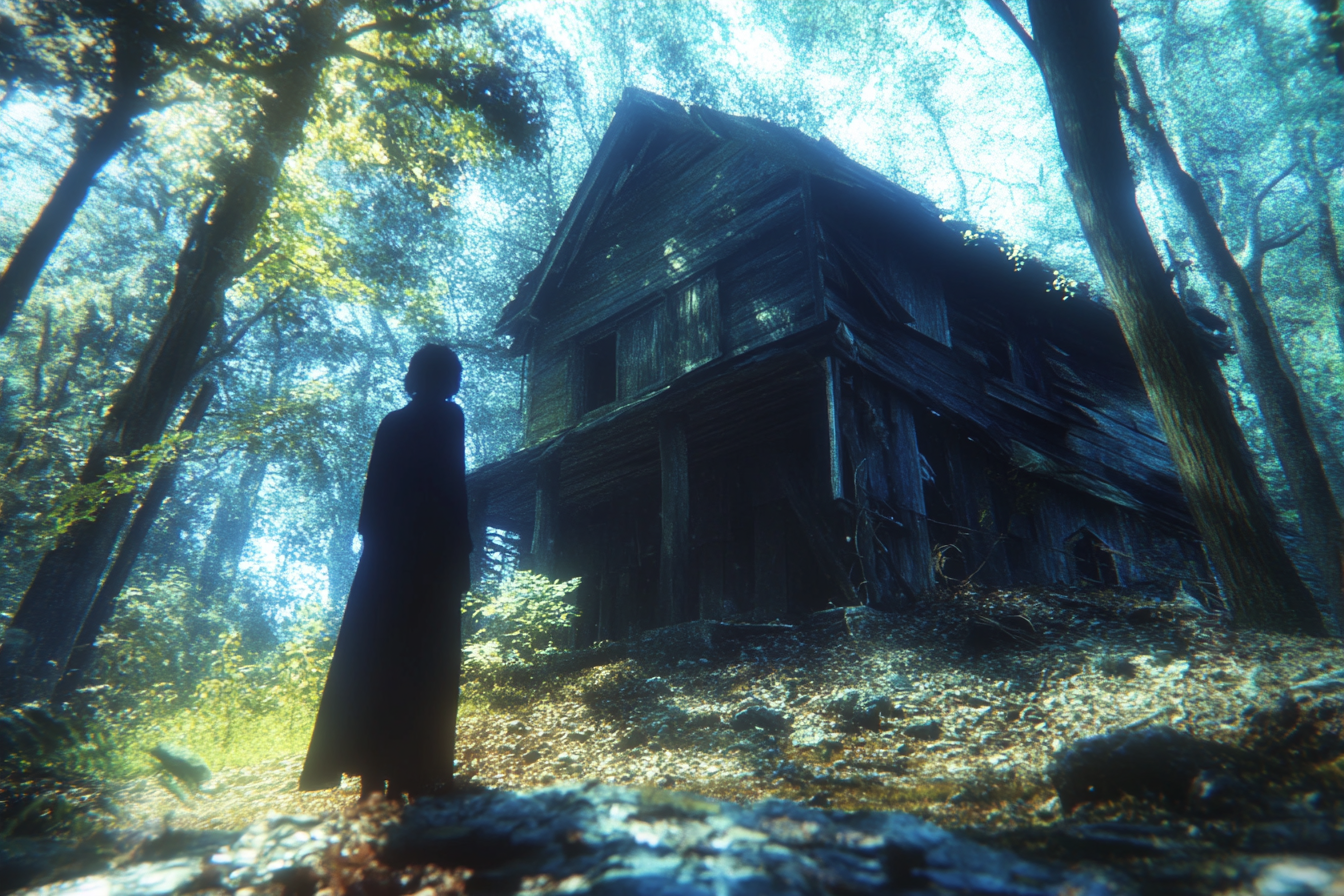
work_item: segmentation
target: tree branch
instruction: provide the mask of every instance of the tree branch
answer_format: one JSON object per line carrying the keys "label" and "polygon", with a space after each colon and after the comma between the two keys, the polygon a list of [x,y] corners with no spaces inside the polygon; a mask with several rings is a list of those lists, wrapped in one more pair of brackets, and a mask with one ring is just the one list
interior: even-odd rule
{"label": "tree branch", "polygon": [[1290,164],[1282,171],[1270,180],[1255,196],[1253,202],[1257,212],[1259,207],[1268,196],[1277,186],[1281,182],[1291,174],[1296,168],[1299,162],[1295,161]]}
{"label": "tree branch", "polygon": [[998,15],[1021,41],[1036,64],[1040,66],[1040,59],[1035,41],[1017,18],[1004,0],[985,0],[990,9]]}
{"label": "tree branch", "polygon": [[1298,162],[1294,161],[1265,184],[1255,195],[1250,203],[1246,253],[1248,266],[1258,268],[1268,252],[1285,245],[1300,236],[1301,232],[1281,234],[1275,238],[1267,239],[1261,235],[1261,214],[1263,203],[1274,189],[1297,168]]}
{"label": "tree branch", "polygon": [[1310,223],[1304,223],[1289,231],[1282,232],[1272,237],[1261,239],[1260,244],[1261,251],[1265,253],[1288,245],[1303,235],[1310,227]]}
{"label": "tree branch", "polygon": [[[435,26],[438,22],[424,18],[452,4],[453,0],[439,0],[415,11],[413,14],[395,14],[384,19],[379,19],[338,34],[337,41],[342,44],[353,38],[369,33],[387,33],[410,34],[421,33]],[[470,9],[458,10],[454,14],[461,16],[493,13],[503,4],[496,3]]]}
{"label": "tree branch", "polygon": [[277,242],[269,245],[260,250],[252,256],[244,261],[237,275],[240,279],[252,270],[264,262],[278,250],[280,244]]}
{"label": "tree branch", "polygon": [[220,359],[232,353],[250,329],[267,315],[288,296],[291,291],[291,287],[287,286],[273,298],[265,303],[255,312],[237,326],[232,336],[222,345],[218,348],[205,354],[198,363],[192,375],[196,376]]}

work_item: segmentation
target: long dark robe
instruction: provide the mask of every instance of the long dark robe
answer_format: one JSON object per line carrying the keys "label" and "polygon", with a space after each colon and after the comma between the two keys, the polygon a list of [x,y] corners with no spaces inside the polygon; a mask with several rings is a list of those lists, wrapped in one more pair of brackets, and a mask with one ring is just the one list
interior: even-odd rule
{"label": "long dark robe", "polygon": [[384,418],[375,437],[358,525],[364,546],[349,597],[299,785],[300,791],[337,787],[343,773],[422,786],[451,783],[461,660],[461,595],[469,585],[468,556],[472,549],[467,519],[463,414],[452,402],[419,398]]}

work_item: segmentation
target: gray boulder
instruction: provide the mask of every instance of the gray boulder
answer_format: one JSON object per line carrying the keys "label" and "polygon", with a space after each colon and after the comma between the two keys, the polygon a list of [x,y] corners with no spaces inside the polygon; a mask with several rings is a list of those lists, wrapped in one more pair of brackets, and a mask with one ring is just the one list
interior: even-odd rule
{"label": "gray boulder", "polygon": [[781,711],[760,705],[749,707],[735,714],[730,721],[730,726],[733,730],[741,732],[754,728],[775,732],[787,732],[792,726],[792,719]]}

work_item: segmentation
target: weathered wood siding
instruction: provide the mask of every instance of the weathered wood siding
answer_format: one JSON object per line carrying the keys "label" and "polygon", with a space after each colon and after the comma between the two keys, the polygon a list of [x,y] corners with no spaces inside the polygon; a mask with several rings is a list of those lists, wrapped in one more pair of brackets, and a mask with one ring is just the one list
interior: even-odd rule
{"label": "weathered wood siding", "polygon": [[908,326],[944,345],[950,345],[950,336],[947,305],[940,278],[904,253],[894,252],[885,257],[882,275],[885,286],[914,320]]}
{"label": "weathered wood siding", "polygon": [[528,410],[526,432],[529,443],[559,431],[570,423],[572,418],[574,384],[570,372],[570,350],[568,346],[557,346],[543,338],[529,357],[526,374],[528,378]]}
{"label": "weathered wood siding", "polygon": [[553,294],[547,298],[533,348],[530,375],[531,408],[526,439],[531,444],[558,433],[579,418],[584,392],[572,367],[575,348],[617,329],[618,400],[626,400],[720,356],[781,338],[813,318],[800,236],[803,216],[799,175],[739,144],[697,136],[653,139],[647,153],[600,208],[572,258],[564,259]]}
{"label": "weathered wood siding", "polygon": [[[720,265],[720,287],[725,350],[729,353],[741,352],[782,337],[815,320],[812,292],[807,281],[805,246],[800,227],[773,233]],[[799,226],[802,212],[800,204],[797,209]]]}
{"label": "weathered wood siding", "polygon": [[797,174],[738,143],[709,141],[698,135],[676,138],[636,168],[618,194],[608,199],[550,301],[544,326],[555,330],[557,339],[567,339],[602,322],[653,293],[669,289],[704,270],[800,207]]}
{"label": "weathered wood siding", "polygon": [[829,203],[823,203],[820,249],[822,256],[823,283],[828,311],[852,326],[863,329],[874,327],[907,326],[944,345],[951,345],[947,302],[941,277],[931,266],[930,262],[885,223],[864,218],[861,213],[849,221]]}
{"label": "weathered wood siding", "polygon": [[719,284],[716,272],[711,272],[686,285],[680,286],[671,293],[668,300],[667,317],[669,326],[667,376],[674,377],[692,370],[720,354],[720,325]]}
{"label": "weathered wood siding", "polygon": [[665,310],[660,302],[653,305],[620,327],[617,332],[617,399],[635,396],[663,379],[664,371],[662,352]]}

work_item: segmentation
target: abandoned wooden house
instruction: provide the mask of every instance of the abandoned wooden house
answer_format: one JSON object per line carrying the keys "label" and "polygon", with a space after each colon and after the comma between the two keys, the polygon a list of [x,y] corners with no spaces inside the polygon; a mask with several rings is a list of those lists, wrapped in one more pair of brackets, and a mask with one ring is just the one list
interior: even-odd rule
{"label": "abandoned wooden house", "polygon": [[945,579],[988,583],[1134,583],[1172,575],[1206,575],[1203,558],[1163,441],[1112,312],[1086,295],[1075,295],[1045,266],[940,217],[929,203],[794,129],[693,107],[629,89],[540,264],[522,282],[497,326],[525,358],[525,446],[469,475],[472,522],[480,545],[489,527],[519,534],[531,567],[557,577],[581,576],[582,639],[609,638],[693,618],[785,618],[843,603],[897,604]]}

